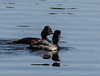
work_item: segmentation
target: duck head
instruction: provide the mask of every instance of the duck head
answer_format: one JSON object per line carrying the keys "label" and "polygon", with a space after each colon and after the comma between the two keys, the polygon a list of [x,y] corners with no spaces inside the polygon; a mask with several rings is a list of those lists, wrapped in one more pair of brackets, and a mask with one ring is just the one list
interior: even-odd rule
{"label": "duck head", "polygon": [[45,26],[41,33],[42,40],[43,39],[48,40],[47,37],[49,35],[53,34],[52,30],[50,26]]}
{"label": "duck head", "polygon": [[58,43],[61,37],[60,34],[61,36],[61,31],[59,30],[55,30],[53,35],[52,42],[53,40],[53,44],[58,45]]}

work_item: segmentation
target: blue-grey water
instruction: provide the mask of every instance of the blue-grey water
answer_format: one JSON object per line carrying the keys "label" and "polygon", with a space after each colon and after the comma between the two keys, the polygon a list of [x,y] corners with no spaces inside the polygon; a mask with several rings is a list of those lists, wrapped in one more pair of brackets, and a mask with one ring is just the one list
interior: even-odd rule
{"label": "blue-grey water", "polygon": [[[100,76],[100,0],[0,0],[0,76],[50,76]],[[45,25],[49,25],[52,29],[53,31],[58,29],[61,30],[61,39],[59,43],[61,50],[60,48],[59,54],[61,62],[56,62],[51,59],[44,59],[42,58],[43,54],[43,51],[33,52],[29,51],[31,50],[26,49],[27,45],[23,45],[21,44],[15,45],[11,43],[14,40],[26,37],[36,37],[41,38],[40,34]],[[52,35],[51,35],[47,38],[52,39]]]}

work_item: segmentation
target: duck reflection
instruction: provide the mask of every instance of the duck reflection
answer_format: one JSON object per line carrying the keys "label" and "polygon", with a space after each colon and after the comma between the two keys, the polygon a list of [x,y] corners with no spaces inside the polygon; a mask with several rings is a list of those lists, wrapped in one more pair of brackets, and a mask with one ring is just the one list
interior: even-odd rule
{"label": "duck reflection", "polygon": [[59,67],[60,67],[60,63],[54,62],[52,65],[52,66]]}
{"label": "duck reflection", "polygon": [[51,65],[47,63],[43,64],[32,64],[30,65],[37,66],[51,66],[56,67],[60,67],[60,63],[55,62]]}
{"label": "duck reflection", "polygon": [[52,55],[52,60],[55,61],[60,61],[60,57],[59,57],[58,53]]}
{"label": "duck reflection", "polygon": [[43,59],[50,59],[50,58],[54,61],[60,61],[59,52],[58,50],[57,52],[53,53],[51,52],[47,52],[43,55]]}

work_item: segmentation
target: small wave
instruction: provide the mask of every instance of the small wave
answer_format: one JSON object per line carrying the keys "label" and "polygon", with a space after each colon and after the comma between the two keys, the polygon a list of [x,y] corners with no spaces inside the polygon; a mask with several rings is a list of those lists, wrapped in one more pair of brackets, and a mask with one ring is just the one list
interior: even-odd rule
{"label": "small wave", "polygon": [[29,27],[31,26],[25,25],[17,25],[17,27]]}
{"label": "small wave", "polygon": [[77,8],[66,8],[69,9],[79,9]]}
{"label": "small wave", "polygon": [[5,2],[2,4],[14,4],[12,5],[17,4],[12,2],[7,3],[9,2]]}
{"label": "small wave", "polygon": [[62,50],[62,49],[66,50],[75,49],[74,47],[60,47],[59,51],[60,50]]}
{"label": "small wave", "polygon": [[47,13],[51,15],[56,15],[58,13]]}
{"label": "small wave", "polygon": [[8,8],[14,8],[16,7],[8,6],[10,7],[5,7]]}
{"label": "small wave", "polygon": [[39,0],[42,1],[47,1],[45,0]]}
{"label": "small wave", "polygon": [[59,8],[51,7],[48,9],[52,9],[61,10],[65,10],[67,8]]}
{"label": "small wave", "polygon": [[[0,39],[0,58],[3,57],[7,57],[11,56],[22,55],[26,53],[25,49],[26,51],[26,45],[23,44],[15,45],[12,43],[12,40],[6,40]],[[21,53],[22,52],[24,53]]]}

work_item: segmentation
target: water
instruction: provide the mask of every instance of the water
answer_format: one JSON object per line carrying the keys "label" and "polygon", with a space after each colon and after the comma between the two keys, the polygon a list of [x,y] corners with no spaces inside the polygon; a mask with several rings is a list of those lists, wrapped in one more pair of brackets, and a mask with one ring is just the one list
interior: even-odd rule
{"label": "water", "polygon": [[[100,1],[98,0],[1,0],[0,3],[0,76],[42,76],[46,75],[51,76],[51,75],[60,76],[100,76],[100,50],[99,52],[100,46],[100,24],[99,26],[100,18]],[[44,59],[42,58],[43,54],[41,51],[35,52],[30,52],[30,50],[26,49],[26,45],[21,45],[23,44],[17,45],[13,45],[11,42],[14,40],[19,39],[25,37],[39,37],[40,39],[40,35],[41,31],[45,25],[50,25],[53,31],[57,29],[61,30],[61,37],[62,37],[59,43],[61,49],[59,53],[60,58],[61,62],[56,62],[51,59]],[[47,38],[52,39],[52,35]]]}

